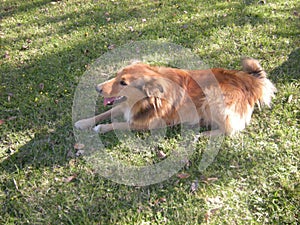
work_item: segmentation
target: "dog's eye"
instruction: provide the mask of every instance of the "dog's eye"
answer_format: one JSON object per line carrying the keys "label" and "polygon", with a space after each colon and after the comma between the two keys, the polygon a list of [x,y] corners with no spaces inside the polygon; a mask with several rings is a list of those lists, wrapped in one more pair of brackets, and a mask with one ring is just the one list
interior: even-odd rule
{"label": "dog's eye", "polygon": [[125,86],[128,84],[123,80],[121,80],[120,83],[120,85]]}

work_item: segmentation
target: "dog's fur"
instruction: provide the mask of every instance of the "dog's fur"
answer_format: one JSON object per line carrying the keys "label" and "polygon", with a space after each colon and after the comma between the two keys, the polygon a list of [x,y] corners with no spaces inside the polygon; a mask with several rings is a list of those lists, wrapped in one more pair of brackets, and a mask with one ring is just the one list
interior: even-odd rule
{"label": "dog's fur", "polygon": [[242,71],[217,68],[205,70],[187,70],[164,67],[155,67],[141,63],[135,63],[128,66],[118,72],[116,77],[106,82],[100,84],[96,86],[97,91],[104,97],[105,104],[114,102],[115,98],[123,96],[123,101],[119,102],[115,107],[103,113],[92,118],[81,120],[75,123],[75,127],[79,129],[85,129],[94,126],[103,120],[108,118],[112,118],[123,114],[126,122],[113,122],[109,124],[100,124],[93,129],[98,132],[104,133],[115,129],[120,130],[128,129],[139,130],[146,130],[165,127],[183,123],[194,124],[211,125],[215,130],[210,132],[210,134],[225,134],[230,135],[242,130],[249,124],[255,104],[259,106],[264,105],[269,106],[276,90],[273,84],[266,78],[266,74],[257,60],[250,58],[244,58],[242,61]]}

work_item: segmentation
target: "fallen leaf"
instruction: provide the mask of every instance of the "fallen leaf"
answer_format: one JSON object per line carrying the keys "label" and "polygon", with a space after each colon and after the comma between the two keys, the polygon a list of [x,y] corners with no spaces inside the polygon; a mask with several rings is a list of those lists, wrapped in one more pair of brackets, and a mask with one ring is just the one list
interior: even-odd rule
{"label": "fallen leaf", "polygon": [[76,179],[77,175],[75,174],[73,175],[68,177],[63,180],[65,183],[69,183]]}
{"label": "fallen leaf", "polygon": [[28,50],[29,48],[29,46],[27,45],[22,45],[21,50]]}
{"label": "fallen leaf", "polygon": [[159,199],[161,203],[162,202],[166,202],[167,201],[165,197],[164,199],[163,197]]}
{"label": "fallen leaf", "polygon": [[177,177],[181,179],[185,179],[189,177],[190,177],[190,175],[186,173],[179,173],[181,174],[177,174]]}
{"label": "fallen leaf", "polygon": [[207,178],[207,181],[217,181],[219,179],[215,177],[211,177],[213,178]]}
{"label": "fallen leaf", "polygon": [[85,147],[84,144],[76,143],[74,146],[74,147],[76,150],[80,150],[84,148]]}
{"label": "fallen leaf", "polygon": [[158,158],[163,159],[166,157],[166,154],[162,151],[161,150],[157,152],[157,154]]}
{"label": "fallen leaf", "polygon": [[218,178],[214,177],[206,178],[208,177],[202,176],[201,177],[201,181],[204,183],[208,184],[218,180]]}
{"label": "fallen leaf", "polygon": [[5,121],[4,120],[0,120],[0,125],[4,124]]}

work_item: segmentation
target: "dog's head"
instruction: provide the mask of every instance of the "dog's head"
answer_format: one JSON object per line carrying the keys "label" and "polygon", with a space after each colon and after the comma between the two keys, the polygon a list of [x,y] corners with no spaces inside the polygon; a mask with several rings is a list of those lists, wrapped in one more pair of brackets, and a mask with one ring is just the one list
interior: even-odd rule
{"label": "dog's head", "polygon": [[166,99],[171,102],[173,98],[177,98],[183,95],[178,88],[178,84],[168,78],[159,72],[157,67],[152,67],[148,65],[141,63],[136,63],[128,66],[118,72],[116,77],[112,79],[100,84],[96,86],[96,90],[104,97],[104,105],[109,105],[115,102],[120,102],[126,100],[131,104],[134,104],[139,101],[143,99],[148,98],[159,99],[158,103],[162,99]]}

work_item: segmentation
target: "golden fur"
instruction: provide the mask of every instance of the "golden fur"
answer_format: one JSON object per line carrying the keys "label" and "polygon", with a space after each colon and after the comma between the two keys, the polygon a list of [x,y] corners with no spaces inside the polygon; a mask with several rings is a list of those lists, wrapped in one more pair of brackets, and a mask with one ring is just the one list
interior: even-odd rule
{"label": "golden fur", "polygon": [[187,70],[164,67],[156,67],[141,63],[132,64],[119,71],[116,77],[104,83],[97,85],[96,89],[104,98],[104,103],[113,102],[117,97],[124,96],[123,101],[117,104],[111,109],[103,113],[92,118],[81,120],[75,123],[75,127],[81,129],[85,129],[93,126],[105,119],[115,117],[123,114],[126,122],[115,122],[108,124],[101,124],[93,128],[98,132],[104,133],[115,129],[120,130],[128,129],[139,130],[145,130],[158,128],[175,125],[181,123],[209,125],[216,129],[209,133],[216,134],[223,133],[229,135],[242,130],[249,124],[255,104],[269,106],[276,90],[273,84],[266,78],[266,74],[257,60],[250,58],[246,58],[242,60],[242,71],[217,68],[205,70]]}

